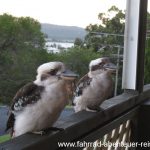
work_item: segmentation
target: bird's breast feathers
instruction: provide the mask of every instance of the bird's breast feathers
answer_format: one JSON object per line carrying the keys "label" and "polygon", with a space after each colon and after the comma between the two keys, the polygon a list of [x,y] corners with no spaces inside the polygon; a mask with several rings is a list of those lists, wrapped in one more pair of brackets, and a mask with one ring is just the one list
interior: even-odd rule
{"label": "bird's breast feathers", "polygon": [[112,80],[108,75],[104,73],[105,74],[101,74],[94,76],[96,77],[91,78],[87,77],[89,76],[87,75],[82,78],[81,79],[77,86],[75,95],[76,97],[78,96],[91,97],[95,96],[93,97],[101,97],[101,95],[106,94],[104,93],[110,89],[111,92],[112,88],[112,84],[113,84]]}

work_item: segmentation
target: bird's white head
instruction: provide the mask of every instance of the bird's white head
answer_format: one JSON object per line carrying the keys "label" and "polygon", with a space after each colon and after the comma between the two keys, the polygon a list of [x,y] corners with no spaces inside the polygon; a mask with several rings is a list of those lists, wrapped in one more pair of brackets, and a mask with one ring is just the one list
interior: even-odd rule
{"label": "bird's white head", "polygon": [[[71,76],[72,75],[68,76],[66,73],[65,75],[66,70],[67,70],[65,65],[64,64],[64,63],[56,61],[57,62],[51,62],[45,63],[39,66],[37,70],[37,73],[36,80],[33,82],[39,85],[45,85],[49,84],[48,85],[56,82],[61,79],[63,79],[70,80],[75,78],[76,77],[75,74]],[[65,78],[66,75],[69,78]]]}
{"label": "bird's white head", "polygon": [[99,58],[91,61],[89,65],[89,74],[88,72],[89,77],[92,77],[99,74],[109,70],[113,70],[112,71],[116,70],[116,66],[112,63],[111,62],[109,58],[107,57],[102,57],[104,58]]}
{"label": "bird's white head", "polygon": [[47,74],[52,76],[53,75],[58,75],[62,72],[64,72],[66,68],[64,64],[61,62],[47,62],[49,63],[45,63],[39,66],[37,70],[37,74],[43,76],[41,75]]}

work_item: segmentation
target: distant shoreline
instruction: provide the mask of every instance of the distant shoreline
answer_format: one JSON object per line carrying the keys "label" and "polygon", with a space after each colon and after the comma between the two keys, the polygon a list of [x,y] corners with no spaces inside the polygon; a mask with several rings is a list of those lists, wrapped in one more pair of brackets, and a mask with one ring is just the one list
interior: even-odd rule
{"label": "distant shoreline", "polygon": [[67,43],[74,43],[74,40],[58,40],[49,38],[45,38],[45,41],[48,42],[54,42]]}

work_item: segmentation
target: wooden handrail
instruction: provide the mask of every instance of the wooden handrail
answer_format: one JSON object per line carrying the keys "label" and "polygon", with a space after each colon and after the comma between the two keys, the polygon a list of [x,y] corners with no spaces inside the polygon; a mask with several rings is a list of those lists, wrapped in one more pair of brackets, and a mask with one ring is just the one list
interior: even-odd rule
{"label": "wooden handrail", "polygon": [[[4,143],[0,144],[0,150],[19,150],[24,149],[31,150],[35,149],[38,150],[42,150],[57,149],[58,147],[58,142],[66,142],[75,141],[79,140],[86,139],[87,135],[91,135],[98,130],[102,130],[101,128],[107,127],[106,126],[117,119],[118,118],[123,118],[124,114],[132,114],[128,112],[136,112],[141,103],[150,98],[150,84],[144,86],[144,90],[143,92],[139,94],[132,91],[127,91],[121,95],[117,96],[105,101],[101,106],[102,110],[99,112],[94,113],[92,112],[82,111],[71,115],[63,119],[63,121],[56,123],[57,127],[65,129],[61,131],[49,131],[48,134],[42,136],[29,133],[18,137]],[[93,139],[90,140],[93,141]]]}

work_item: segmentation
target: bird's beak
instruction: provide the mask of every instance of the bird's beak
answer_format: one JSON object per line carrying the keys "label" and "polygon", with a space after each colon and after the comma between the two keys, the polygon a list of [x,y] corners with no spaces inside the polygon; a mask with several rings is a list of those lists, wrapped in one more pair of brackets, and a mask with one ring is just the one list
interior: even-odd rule
{"label": "bird's beak", "polygon": [[74,80],[79,76],[76,74],[70,70],[66,70],[62,73],[61,74],[61,78],[67,80]]}
{"label": "bird's beak", "polygon": [[114,72],[116,72],[117,68],[118,69],[116,65],[112,63],[106,63],[103,67],[107,70]]}

